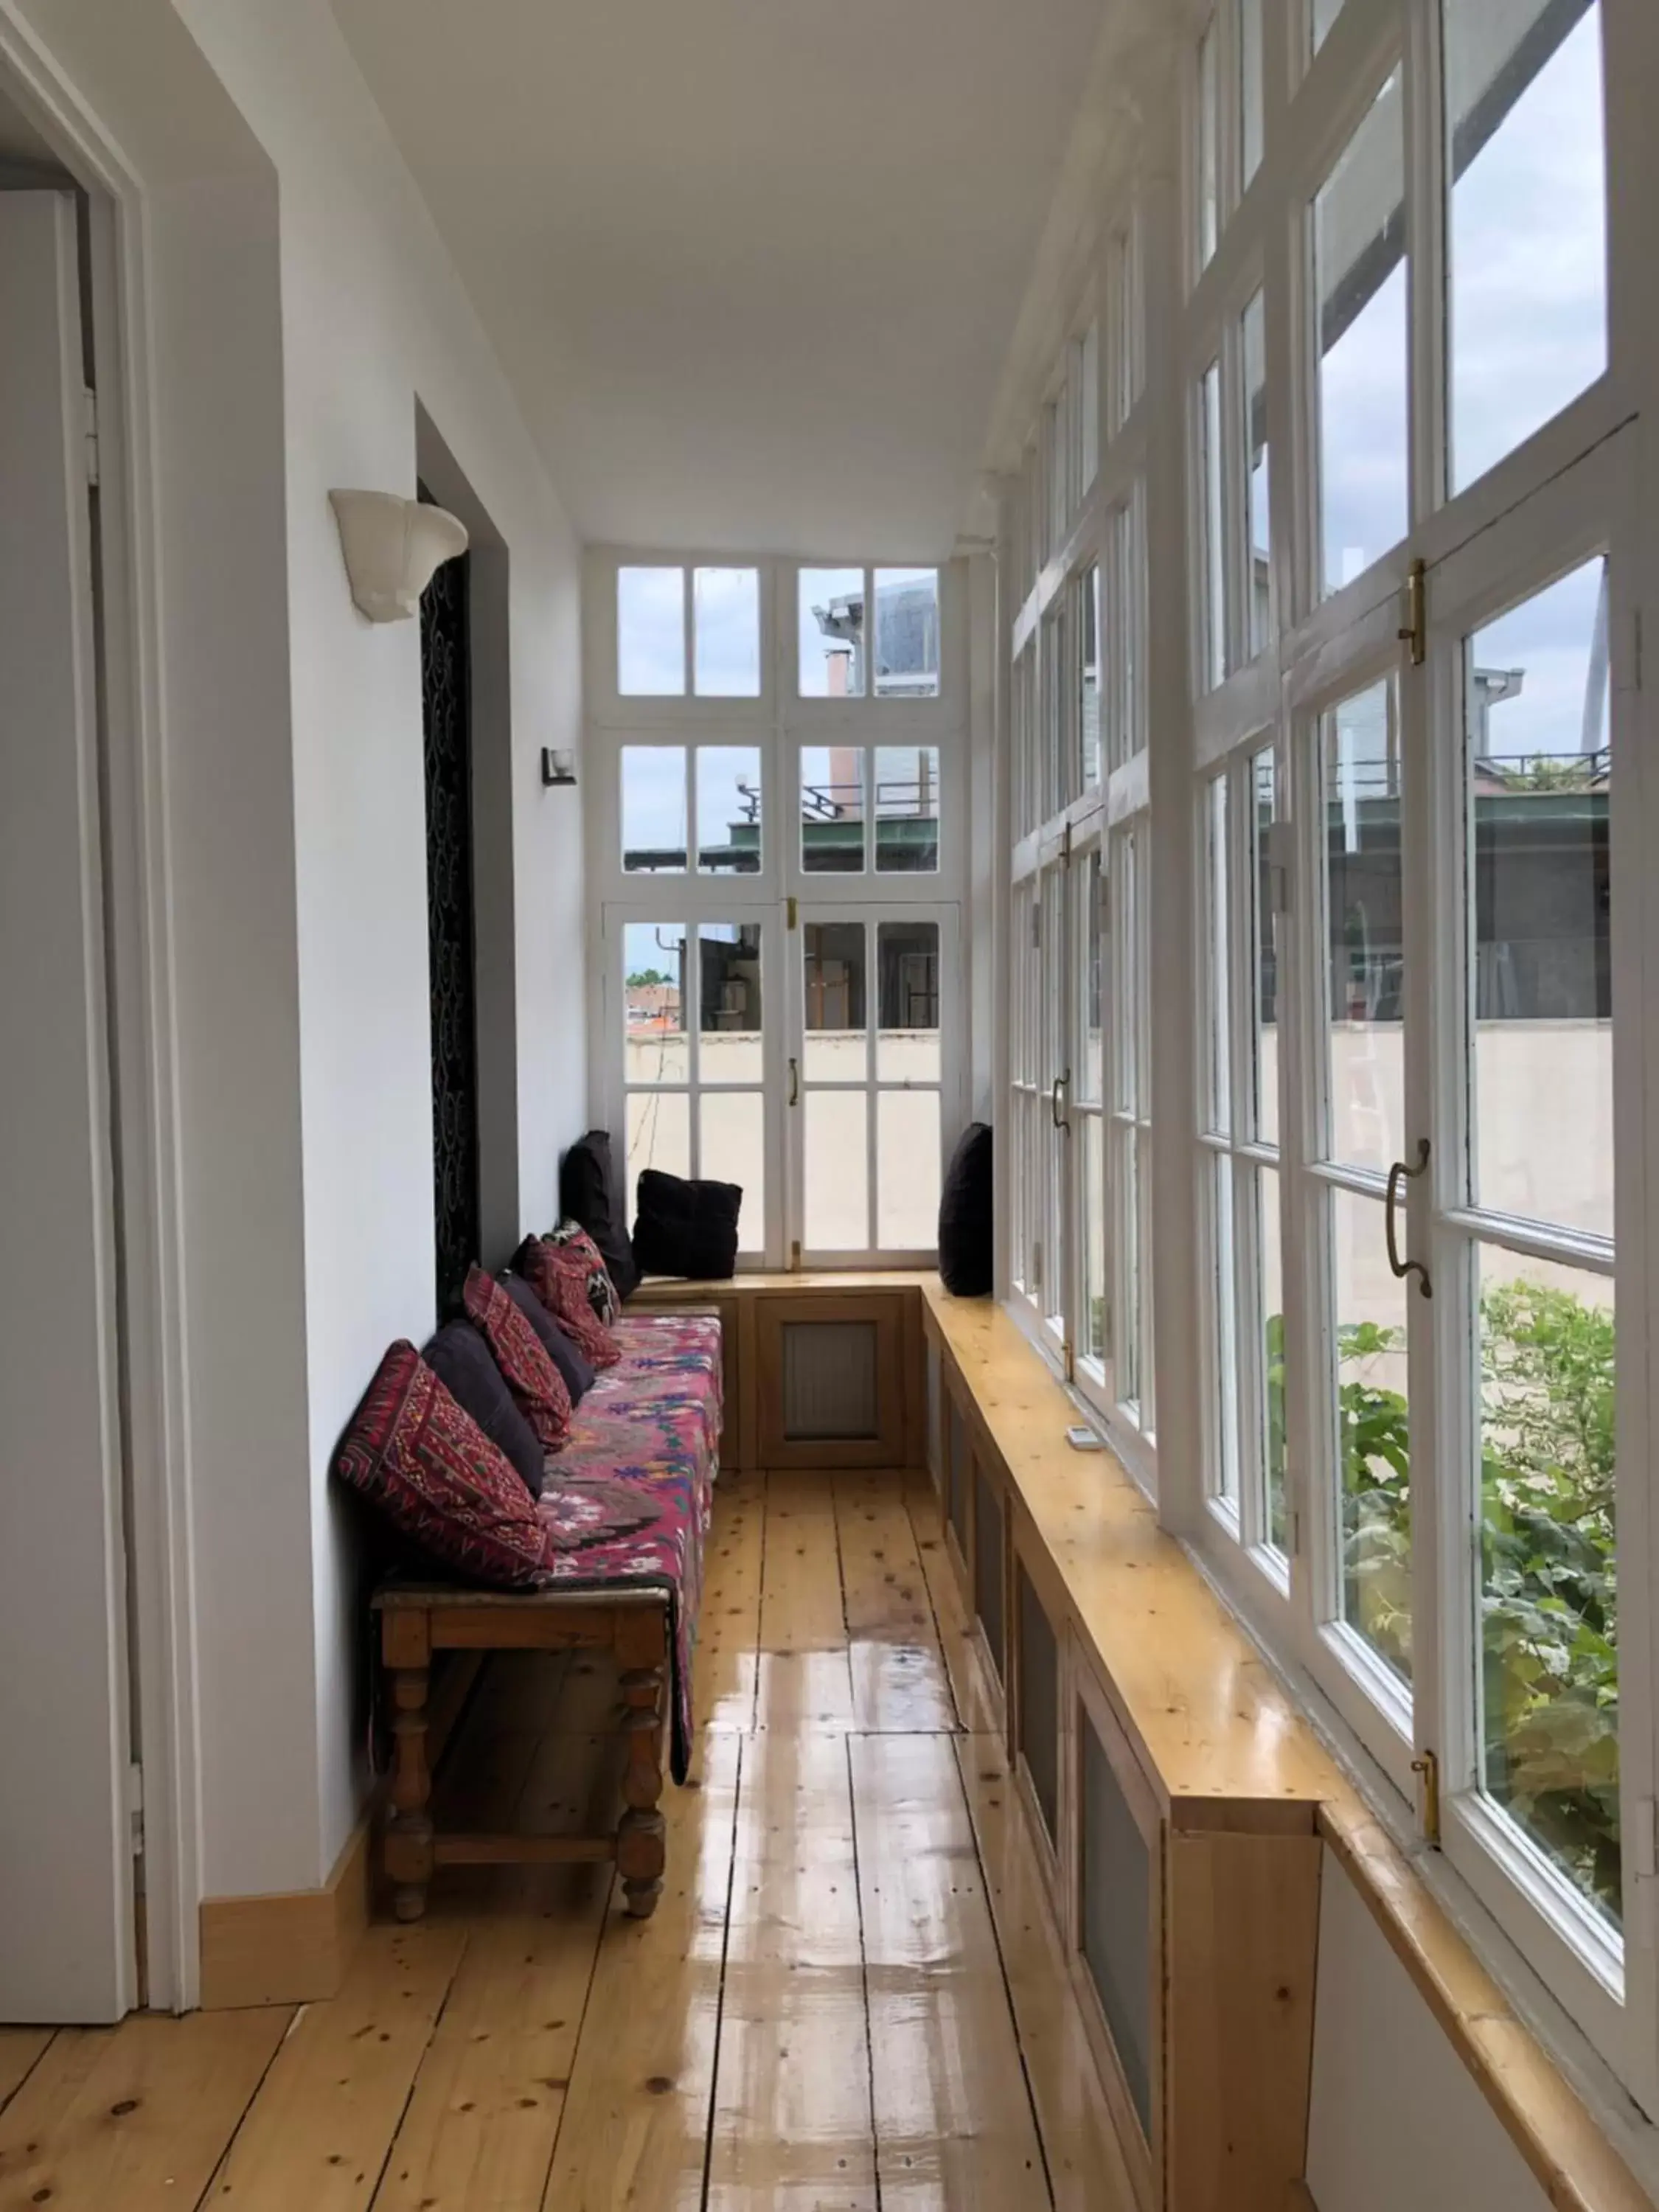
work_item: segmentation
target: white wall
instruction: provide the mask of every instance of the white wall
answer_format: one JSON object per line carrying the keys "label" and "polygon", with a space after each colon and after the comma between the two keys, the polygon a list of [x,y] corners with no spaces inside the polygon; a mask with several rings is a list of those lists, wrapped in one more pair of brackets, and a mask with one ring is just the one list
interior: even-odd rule
{"label": "white wall", "polygon": [[1547,2212],[1549,2200],[1446,2038],[1340,1863],[1328,1849],[1323,1860],[1307,2179],[1320,2212]]}
{"label": "white wall", "polygon": [[351,607],[326,491],[342,484],[414,491],[418,400],[507,544],[510,581],[520,1201],[526,1225],[552,1216],[558,1151],[586,1122],[581,833],[571,794],[541,790],[538,747],[580,745],[579,568],[573,535],[458,281],[323,0],[250,0],[231,11],[197,0],[0,0],[0,12],[34,36],[144,187],[155,483],[179,1073],[188,1405],[201,1781],[201,1889],[214,1895],[310,1887],[327,1876],[359,1804],[367,1638],[350,1522],[326,1473],[336,1439],[391,1337],[423,1337],[434,1321],[423,796],[418,626],[373,629]]}

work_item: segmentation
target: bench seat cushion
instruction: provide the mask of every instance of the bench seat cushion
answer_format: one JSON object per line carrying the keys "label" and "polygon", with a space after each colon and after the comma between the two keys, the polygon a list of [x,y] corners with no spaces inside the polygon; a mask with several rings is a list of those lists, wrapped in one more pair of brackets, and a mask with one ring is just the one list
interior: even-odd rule
{"label": "bench seat cushion", "polygon": [[574,1589],[635,1586],[660,1589],[669,1596],[673,1655],[672,1772],[682,1782],[689,1765],[692,1738],[691,1674],[721,1419],[721,1348],[719,1321],[698,1316],[624,1316],[617,1328],[621,1358],[600,1376],[577,1407],[564,1445],[546,1457],[546,1481],[537,1510],[550,1540],[538,1584]]}

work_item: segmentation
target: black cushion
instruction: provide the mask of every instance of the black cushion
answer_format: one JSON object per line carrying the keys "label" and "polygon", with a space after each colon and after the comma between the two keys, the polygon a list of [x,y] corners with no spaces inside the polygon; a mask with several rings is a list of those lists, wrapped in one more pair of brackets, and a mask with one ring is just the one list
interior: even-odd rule
{"label": "black cushion", "polygon": [[942,1189],[939,1230],[939,1268],[947,1291],[959,1297],[988,1297],[994,1288],[993,1132],[988,1125],[975,1121],[966,1129],[955,1151]]}
{"label": "black cushion", "polygon": [[562,1330],[523,1276],[507,1271],[500,1278],[501,1283],[538,1336],[563,1376],[574,1407],[593,1383],[596,1371],[573,1340]]}
{"label": "black cushion", "polygon": [[533,1498],[541,1496],[544,1474],[544,1449],[510,1395],[484,1337],[469,1320],[454,1320],[445,1324],[425,1347],[422,1357],[455,1400],[511,1462]]}
{"label": "black cushion", "polygon": [[567,1151],[560,1171],[560,1205],[562,1217],[583,1227],[598,1248],[619,1298],[626,1299],[638,1285],[639,1272],[628,1240],[624,1206],[613,1165],[608,1131],[590,1130]]}
{"label": "black cushion", "polygon": [[641,1273],[700,1279],[723,1279],[734,1274],[738,1246],[738,1225],[743,1194],[742,1188],[714,1181],[689,1181],[649,1169],[639,1176],[633,1254]]}

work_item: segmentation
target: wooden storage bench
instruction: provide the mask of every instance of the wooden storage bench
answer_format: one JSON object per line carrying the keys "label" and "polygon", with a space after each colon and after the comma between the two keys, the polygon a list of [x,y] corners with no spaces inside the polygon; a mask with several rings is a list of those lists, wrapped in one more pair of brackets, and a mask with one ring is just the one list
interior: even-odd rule
{"label": "wooden storage bench", "polygon": [[[420,1919],[434,1868],[449,1865],[614,1861],[623,1879],[627,1911],[636,1918],[651,1915],[660,1894],[665,1859],[665,1819],[660,1811],[670,1668],[668,1603],[662,1591],[618,1589],[613,1593],[542,1591],[510,1593],[414,1583],[386,1586],[373,1600],[380,1626],[380,1650],[392,1686],[395,1753],[384,1862],[398,1920]],[[430,1815],[431,1776],[427,1748],[428,1682],[433,1654],[444,1651],[586,1651],[612,1652],[619,1672],[627,1753],[621,1789],[624,1808],[614,1832],[584,1838],[438,1831]]]}

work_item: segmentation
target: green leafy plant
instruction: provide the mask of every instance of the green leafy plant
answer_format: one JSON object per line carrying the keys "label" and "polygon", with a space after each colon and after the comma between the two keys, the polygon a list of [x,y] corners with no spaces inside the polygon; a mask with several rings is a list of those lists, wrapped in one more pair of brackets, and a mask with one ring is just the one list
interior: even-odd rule
{"label": "green leafy plant", "polygon": [[[1485,1788],[1611,1917],[1620,1913],[1614,1480],[1615,1328],[1613,1314],[1558,1287],[1517,1280],[1486,1288],[1480,1305],[1482,1521],[1480,1589]],[[1345,1616],[1402,1675],[1411,1674],[1411,1523],[1407,1399],[1377,1378],[1378,1364],[1403,1351],[1403,1333],[1366,1322],[1339,1327],[1337,1408]],[[1266,1325],[1269,1488],[1282,1494],[1285,1345],[1281,1316]]]}

